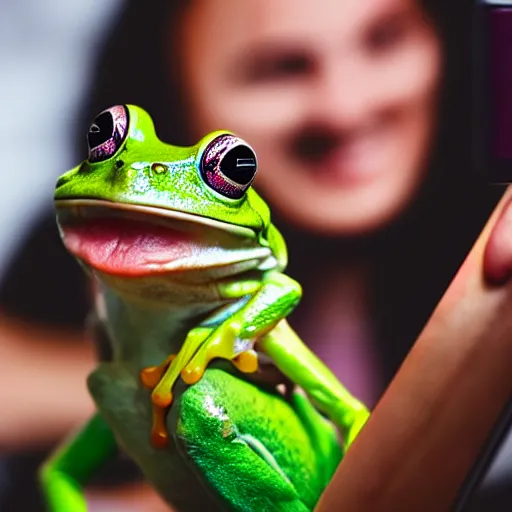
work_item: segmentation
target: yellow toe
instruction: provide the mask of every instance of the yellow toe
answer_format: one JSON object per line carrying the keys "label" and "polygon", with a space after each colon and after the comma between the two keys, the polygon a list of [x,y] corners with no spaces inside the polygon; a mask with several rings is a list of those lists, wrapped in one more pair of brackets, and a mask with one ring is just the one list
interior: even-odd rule
{"label": "yellow toe", "polygon": [[156,387],[162,376],[162,372],[160,368],[156,366],[150,367],[143,369],[140,373],[140,378],[143,385],[147,388],[152,389]]}
{"label": "yellow toe", "polygon": [[169,439],[165,423],[166,410],[155,406],[153,408],[153,422],[151,434],[151,444],[156,448],[165,448],[168,444]]}
{"label": "yellow toe", "polygon": [[151,397],[152,399],[153,404],[157,407],[164,408],[166,408],[170,406],[172,402],[172,393],[168,392],[153,392]]}
{"label": "yellow toe", "polygon": [[204,373],[203,369],[197,368],[191,370],[187,368],[186,368],[181,372],[181,376],[183,380],[186,384],[191,385],[197,383],[202,377]]}
{"label": "yellow toe", "polygon": [[254,350],[250,350],[241,353],[233,360],[233,364],[243,373],[255,373],[258,369],[258,358],[257,354]]}

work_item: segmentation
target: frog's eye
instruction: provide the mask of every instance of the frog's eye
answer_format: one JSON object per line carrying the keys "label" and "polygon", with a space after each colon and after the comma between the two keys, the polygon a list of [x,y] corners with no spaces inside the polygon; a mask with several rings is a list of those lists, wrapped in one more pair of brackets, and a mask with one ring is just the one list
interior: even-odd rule
{"label": "frog's eye", "polygon": [[257,171],[257,160],[254,151],[242,140],[235,136],[226,134],[216,138],[208,145],[203,154],[200,165],[202,178],[214,191],[230,199],[237,199],[241,198],[254,179]]}
{"label": "frog's eye", "polygon": [[106,110],[99,114],[94,120],[90,126],[87,136],[89,151],[89,162],[100,162],[109,159],[118,151],[126,136],[128,124],[128,112],[125,106],[119,105]]}

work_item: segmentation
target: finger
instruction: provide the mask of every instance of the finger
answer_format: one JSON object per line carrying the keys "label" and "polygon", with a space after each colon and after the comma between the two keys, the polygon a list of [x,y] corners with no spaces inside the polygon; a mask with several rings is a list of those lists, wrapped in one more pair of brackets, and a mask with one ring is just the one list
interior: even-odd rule
{"label": "finger", "polygon": [[497,239],[505,230],[509,219],[500,215],[512,198],[512,188],[509,188],[397,374],[342,462],[317,508],[317,512],[367,510],[375,512],[394,510],[441,511],[449,510],[463,481],[474,463],[488,435],[512,393],[512,281],[502,286],[490,285],[484,270],[484,259],[488,257],[486,270],[504,276],[510,256],[508,241]]}

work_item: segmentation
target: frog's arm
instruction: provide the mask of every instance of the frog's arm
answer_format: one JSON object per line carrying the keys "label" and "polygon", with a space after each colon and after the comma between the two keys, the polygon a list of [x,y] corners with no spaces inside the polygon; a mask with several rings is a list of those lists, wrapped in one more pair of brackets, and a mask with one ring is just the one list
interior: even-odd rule
{"label": "frog's arm", "polygon": [[[257,354],[253,349],[254,341],[261,340],[263,347],[283,373],[315,399],[319,408],[331,418],[344,431],[346,443],[350,444],[368,417],[368,410],[348,392],[328,369],[312,353],[286,324],[271,335],[272,330],[291,313],[300,300],[302,292],[300,284],[277,270],[269,270],[259,279],[228,280],[217,285],[219,294],[222,298],[234,300],[250,297],[240,308],[213,328],[206,327],[194,331],[185,341],[180,351],[174,359],[169,359],[160,367],[149,369],[152,379],[142,378],[152,390],[152,398],[155,410],[154,438],[165,437],[163,425],[163,410],[172,403],[172,389],[179,375],[187,384],[194,384],[200,380],[210,361],[216,358],[231,360],[242,372],[254,372],[257,368]],[[274,237],[275,254],[281,268],[286,257],[282,239]]]}
{"label": "frog's arm", "polygon": [[[217,357],[233,361],[241,371],[251,372],[257,370],[257,356],[252,348],[255,339],[264,335],[293,310],[301,296],[301,289],[298,283],[282,273],[275,271],[267,271],[260,280],[227,281],[218,284],[218,292],[222,298],[235,299],[253,295],[250,299],[238,310],[213,329],[194,330],[191,336],[187,337],[180,351],[164,373],[152,393],[153,404],[158,407],[167,407],[172,401],[172,388],[180,373],[184,381],[189,384],[194,384],[200,380],[209,363]],[[160,371],[157,378],[161,376]]]}
{"label": "frog's arm", "polygon": [[103,463],[114,457],[117,452],[117,445],[113,434],[98,412],[73,436],[61,446],[57,450],[42,466],[39,475],[44,495],[51,511],[56,512],[87,512],[87,507],[82,488]]}
{"label": "frog's arm", "polygon": [[348,392],[348,391],[322,362],[301,340],[284,319],[268,334],[259,341],[259,348],[271,358],[279,369],[291,380],[305,390],[321,411],[328,415],[331,420],[341,429],[347,448],[349,447],[368,418],[369,413],[366,407]]}
{"label": "frog's arm", "polygon": [[280,272],[274,270],[265,272],[261,279],[232,280],[220,282],[217,286],[220,297],[233,300],[251,297],[237,311],[212,326],[203,326],[190,332],[176,356],[172,355],[158,367],[152,367],[142,370],[141,375],[143,384],[152,390],[152,400],[154,408],[154,420],[151,438],[153,445],[163,446],[167,443],[168,437],[164,423],[165,410],[171,403],[173,398],[172,389],[179,376],[188,384],[195,384],[201,379],[209,363],[216,358],[231,360],[241,372],[255,372],[258,367],[257,355],[253,348],[255,340],[270,331],[277,323],[291,312],[301,298],[301,288],[298,283]]}
{"label": "frog's arm", "polygon": [[[295,307],[301,296],[301,289],[298,283],[284,274],[274,271],[270,271],[264,274],[262,281],[231,281],[218,286],[223,297],[230,298],[243,297],[250,293],[254,294],[246,304],[213,330],[204,329],[205,334],[188,338],[176,359],[176,364],[171,364],[169,369],[152,392],[155,405],[168,404],[171,399],[171,388],[180,372],[185,382],[192,384],[200,379],[211,360],[218,357],[231,360],[243,371],[255,371],[257,355],[252,350],[252,340],[259,339],[259,345],[274,361],[281,371],[294,382],[302,387],[316,402],[319,408],[329,416],[345,432],[347,445],[351,442],[368,417],[367,409],[347,391],[329,370],[304,344],[283,320]],[[195,354],[187,365],[187,359]]]}

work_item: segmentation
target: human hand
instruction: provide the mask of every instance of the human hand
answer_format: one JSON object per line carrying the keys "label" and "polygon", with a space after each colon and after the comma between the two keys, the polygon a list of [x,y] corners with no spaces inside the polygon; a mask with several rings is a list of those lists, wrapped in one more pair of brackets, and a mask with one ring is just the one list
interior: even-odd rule
{"label": "human hand", "polygon": [[448,510],[499,415],[512,393],[512,279],[512,187],[509,187],[404,363],[339,467],[316,510],[322,512],[337,510],[408,511],[439,511]]}

